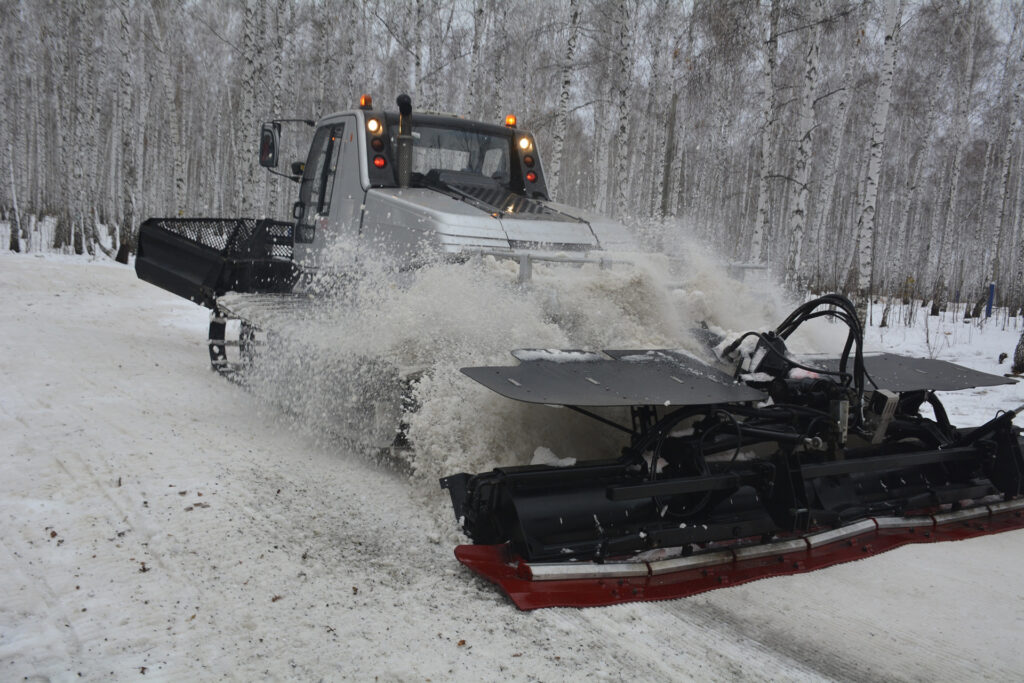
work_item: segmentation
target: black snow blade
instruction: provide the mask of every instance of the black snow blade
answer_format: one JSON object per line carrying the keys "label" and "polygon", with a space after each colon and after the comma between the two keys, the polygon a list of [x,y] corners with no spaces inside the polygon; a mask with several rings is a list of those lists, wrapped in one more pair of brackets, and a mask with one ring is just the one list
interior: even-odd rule
{"label": "black snow blade", "polygon": [[295,281],[296,272],[292,259],[292,224],[272,220],[184,218],[180,219],[150,218],[142,224],[139,231],[136,271],[139,278],[189,300],[209,308],[215,308],[215,298],[229,291],[250,292],[275,292],[290,291]]}

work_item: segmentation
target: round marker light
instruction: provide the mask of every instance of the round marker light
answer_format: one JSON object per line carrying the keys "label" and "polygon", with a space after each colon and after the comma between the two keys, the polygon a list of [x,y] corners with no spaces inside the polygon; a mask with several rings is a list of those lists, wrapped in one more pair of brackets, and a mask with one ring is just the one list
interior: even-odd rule
{"label": "round marker light", "polygon": [[384,147],[384,143],[383,139],[379,137],[374,137],[371,142],[371,147],[376,151],[382,151]]}
{"label": "round marker light", "polygon": [[372,97],[368,94],[362,94],[360,97],[359,105],[361,109],[372,109]]}
{"label": "round marker light", "polygon": [[381,130],[381,125],[379,121],[374,118],[369,118],[366,123],[368,131],[372,134],[378,134]]}
{"label": "round marker light", "polygon": [[525,137],[520,137],[518,144],[521,150],[528,151],[532,148],[532,144],[529,138]]}
{"label": "round marker light", "polygon": [[532,167],[535,163],[534,159],[531,155],[527,155],[523,157],[523,159],[524,164],[528,167]]}
{"label": "round marker light", "polygon": [[387,161],[384,157],[380,155],[376,155],[373,160],[374,166],[378,168],[383,168],[387,165]]}
{"label": "round marker light", "polygon": [[514,128],[517,124],[517,120],[515,115],[510,114],[505,117],[505,126]]}
{"label": "round marker light", "polygon": [[537,174],[533,171],[529,171],[526,175],[527,182],[528,181],[532,183],[537,181]]}

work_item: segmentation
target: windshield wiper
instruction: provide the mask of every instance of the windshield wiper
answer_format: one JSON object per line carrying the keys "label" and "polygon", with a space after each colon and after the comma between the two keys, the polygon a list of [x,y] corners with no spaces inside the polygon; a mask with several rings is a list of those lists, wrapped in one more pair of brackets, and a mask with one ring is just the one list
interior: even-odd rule
{"label": "windshield wiper", "polygon": [[488,203],[473,195],[441,180],[427,175],[419,174],[419,177],[414,178],[409,185],[424,187],[428,189],[433,189],[447,193],[472,205],[491,214],[500,213],[504,213],[501,208]]}

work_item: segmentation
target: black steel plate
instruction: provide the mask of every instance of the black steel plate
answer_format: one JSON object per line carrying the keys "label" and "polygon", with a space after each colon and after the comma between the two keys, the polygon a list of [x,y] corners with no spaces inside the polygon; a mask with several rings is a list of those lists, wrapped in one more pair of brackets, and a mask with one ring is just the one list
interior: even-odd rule
{"label": "black steel plate", "polygon": [[[921,390],[952,391],[978,387],[1014,384],[1015,380],[982,372],[937,359],[915,358],[886,353],[864,356],[865,369],[871,380],[865,383],[867,389],[878,388],[897,392]],[[800,363],[838,372],[839,358],[801,358]],[[847,372],[853,371],[852,356],[847,365]]]}
{"label": "black steel plate", "polygon": [[650,405],[688,406],[764,400],[767,394],[734,381],[730,375],[691,357],[673,351],[605,351],[611,359],[570,360],[566,362],[538,359],[522,361],[518,366],[462,368],[463,373],[497,393],[512,399],[533,403],[587,407]]}

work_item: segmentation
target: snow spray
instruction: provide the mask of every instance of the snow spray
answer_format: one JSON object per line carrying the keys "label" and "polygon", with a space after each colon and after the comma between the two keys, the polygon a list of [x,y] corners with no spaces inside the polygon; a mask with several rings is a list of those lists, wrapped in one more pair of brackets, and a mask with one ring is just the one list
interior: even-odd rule
{"label": "snow spray", "polygon": [[[744,283],[729,276],[727,266],[688,238],[678,225],[671,225],[674,243],[687,245],[678,255],[650,253],[616,254],[613,267],[535,263],[530,283],[517,284],[518,264],[485,256],[456,263],[437,260],[402,274],[374,255],[338,251],[334,256],[359,274],[316,284],[330,295],[279,322],[250,374],[254,390],[342,453],[378,454],[432,491],[438,477],[460,471],[485,471],[496,466],[526,464],[540,446],[563,458],[587,459],[615,457],[625,443],[622,433],[563,408],[519,403],[495,394],[461,374],[460,367],[515,364],[510,351],[523,348],[600,350],[614,349],[679,348],[711,360],[710,351],[693,334],[702,324],[717,334],[773,327],[792,306],[779,294],[782,288],[761,281]],[[606,413],[628,425],[628,412]],[[390,448],[399,432],[406,448]]]}

